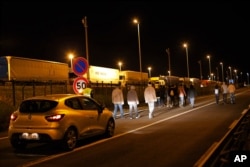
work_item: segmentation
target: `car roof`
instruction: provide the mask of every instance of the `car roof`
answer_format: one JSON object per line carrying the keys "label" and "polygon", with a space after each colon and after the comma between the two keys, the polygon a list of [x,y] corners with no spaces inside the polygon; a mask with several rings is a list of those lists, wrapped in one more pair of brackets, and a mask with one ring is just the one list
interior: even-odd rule
{"label": "car roof", "polygon": [[84,95],[70,94],[50,94],[48,95],[36,96],[24,99],[27,100],[40,100],[38,99],[45,100],[51,100],[58,101],[60,99],[65,99],[75,97],[81,97]]}

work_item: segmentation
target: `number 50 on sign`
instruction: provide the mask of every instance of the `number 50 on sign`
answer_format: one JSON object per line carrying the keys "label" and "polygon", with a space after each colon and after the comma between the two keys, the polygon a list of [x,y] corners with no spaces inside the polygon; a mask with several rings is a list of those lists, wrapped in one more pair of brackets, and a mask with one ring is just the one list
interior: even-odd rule
{"label": "number 50 on sign", "polygon": [[77,94],[82,94],[84,88],[85,89],[87,87],[88,81],[86,78],[82,77],[79,77],[75,79],[73,85],[74,92]]}

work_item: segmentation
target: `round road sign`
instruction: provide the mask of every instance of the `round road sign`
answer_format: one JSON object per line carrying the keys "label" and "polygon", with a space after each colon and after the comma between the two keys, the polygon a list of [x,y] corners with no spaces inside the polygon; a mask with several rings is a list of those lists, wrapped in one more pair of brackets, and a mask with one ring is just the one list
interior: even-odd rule
{"label": "round road sign", "polygon": [[73,72],[78,76],[83,76],[86,72],[88,69],[88,63],[86,59],[82,57],[76,57],[78,58],[74,59],[72,66],[73,64]]}
{"label": "round road sign", "polygon": [[73,89],[76,94],[82,94],[84,88],[85,89],[87,87],[88,81],[86,78],[82,77],[77,77],[74,81],[73,85]]}

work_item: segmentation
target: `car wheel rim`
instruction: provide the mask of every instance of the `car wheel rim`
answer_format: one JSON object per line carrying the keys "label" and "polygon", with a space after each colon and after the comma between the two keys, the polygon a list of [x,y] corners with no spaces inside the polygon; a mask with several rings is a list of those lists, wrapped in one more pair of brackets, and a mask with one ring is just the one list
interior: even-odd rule
{"label": "car wheel rim", "polygon": [[114,132],[114,122],[110,120],[108,124],[108,125],[107,129],[108,133],[109,136],[113,136]]}
{"label": "car wheel rim", "polygon": [[67,135],[67,144],[69,149],[73,149],[75,147],[76,143],[76,134],[74,130],[70,130]]}

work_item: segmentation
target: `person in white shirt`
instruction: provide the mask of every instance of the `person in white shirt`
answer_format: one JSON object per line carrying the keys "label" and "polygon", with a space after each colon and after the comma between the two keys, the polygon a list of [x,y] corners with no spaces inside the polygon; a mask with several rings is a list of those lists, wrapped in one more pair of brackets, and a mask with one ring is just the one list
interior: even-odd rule
{"label": "person in white shirt", "polygon": [[155,89],[149,81],[148,85],[145,90],[144,93],[145,102],[148,103],[149,113],[149,119],[152,119],[153,118],[153,114],[155,106],[155,102],[157,101],[156,93]]}

